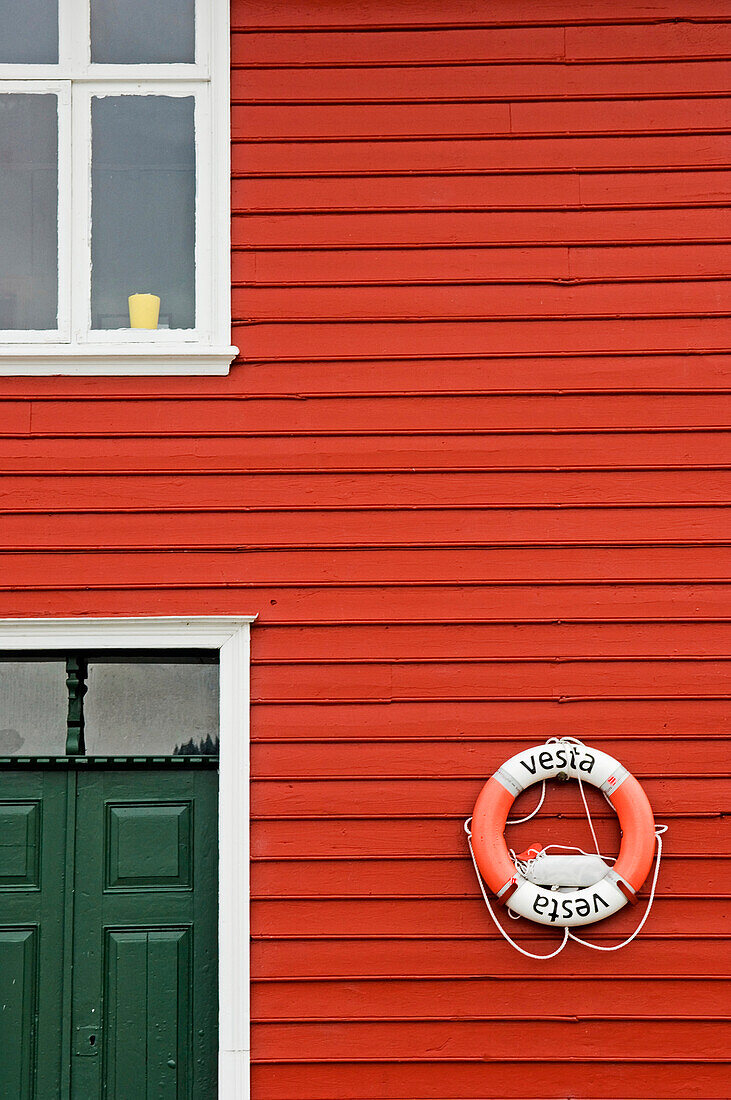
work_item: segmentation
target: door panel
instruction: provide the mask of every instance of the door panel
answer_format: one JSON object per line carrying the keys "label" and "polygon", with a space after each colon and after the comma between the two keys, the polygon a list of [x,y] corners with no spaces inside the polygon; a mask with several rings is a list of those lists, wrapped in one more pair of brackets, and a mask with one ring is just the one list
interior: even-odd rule
{"label": "door panel", "polygon": [[110,1098],[122,1100],[208,1100],[217,1094],[217,772],[208,769],[30,770],[19,768],[0,772],[0,1100],[42,1100]]}
{"label": "door panel", "polygon": [[24,1100],[33,1096],[33,1060],[35,1004],[38,990],[37,956],[38,950],[38,932],[36,928],[0,929],[0,1049],[3,1054],[0,1094],[3,1098]]}
{"label": "door panel", "polygon": [[68,1063],[68,1011],[64,1012],[65,970],[71,959],[64,952],[66,914],[64,889],[67,819],[69,808],[69,776],[63,772],[14,770],[0,771],[0,1065],[0,1100],[27,1100],[62,1096]]}
{"label": "door panel", "polygon": [[96,1097],[185,1100],[216,1097],[217,1029],[216,903],[217,891],[217,772],[191,770],[101,771],[80,774],[77,804],[76,897],[73,1024],[80,1043],[72,1065],[72,1097],[85,1100]]}
{"label": "door panel", "polygon": [[176,1100],[181,1096],[189,1096],[191,1074],[189,1037],[192,1033],[191,960],[191,930],[187,928],[152,931],[109,931],[106,935],[104,958],[105,987],[104,1048],[105,1057],[104,1078],[108,1096],[129,1096],[130,1083],[152,1079],[155,1087],[149,1094],[161,1100]]}

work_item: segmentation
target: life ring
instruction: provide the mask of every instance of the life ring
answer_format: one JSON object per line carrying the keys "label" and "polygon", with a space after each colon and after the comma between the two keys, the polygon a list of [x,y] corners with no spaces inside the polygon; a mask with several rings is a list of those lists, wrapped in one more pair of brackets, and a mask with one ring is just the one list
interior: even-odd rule
{"label": "life ring", "polygon": [[[497,899],[514,913],[540,924],[565,928],[591,924],[614,914],[629,902],[633,904],[652,866],[656,840],[653,812],[643,788],[621,763],[606,753],[569,740],[560,740],[524,750],[506,761],[485,784],[477,799],[472,817],[471,838],[474,860],[484,880]],[[516,797],[532,784],[557,777],[578,779],[603,791],[618,814],[622,835],[620,852],[614,866],[594,885],[563,892],[548,889],[527,880],[517,869],[509,854],[503,835],[510,809]]]}

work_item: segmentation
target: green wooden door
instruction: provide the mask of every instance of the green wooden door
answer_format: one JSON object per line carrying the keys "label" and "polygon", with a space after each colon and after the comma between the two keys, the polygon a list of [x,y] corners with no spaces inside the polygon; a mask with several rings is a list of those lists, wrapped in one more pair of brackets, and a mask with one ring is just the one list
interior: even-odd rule
{"label": "green wooden door", "polygon": [[217,773],[212,769],[183,768],[91,769],[83,771],[0,771],[0,1100],[109,1097],[118,1100],[207,1100],[216,1096],[217,1026]]}
{"label": "green wooden door", "polygon": [[64,989],[64,879],[67,855],[66,830],[68,799],[68,776],[60,772],[28,772],[18,769],[0,776],[0,1100],[29,1100],[33,1097],[62,1097],[61,1039],[62,1021],[68,1017],[70,1003]]}

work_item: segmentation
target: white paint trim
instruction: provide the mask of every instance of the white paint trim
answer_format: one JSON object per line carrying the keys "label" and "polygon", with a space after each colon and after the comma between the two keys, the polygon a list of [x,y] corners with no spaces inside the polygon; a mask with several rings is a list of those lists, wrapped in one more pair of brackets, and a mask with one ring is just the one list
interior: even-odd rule
{"label": "white paint trim", "polygon": [[[210,73],[210,106],[211,128],[208,136],[211,143],[210,170],[212,240],[215,251],[212,263],[211,294],[212,341],[223,343],[231,340],[231,297],[232,287],[231,264],[231,70],[230,47],[230,0],[211,0],[212,16],[208,23],[209,33],[207,62]],[[204,0],[199,0],[197,10],[202,6]]]}
{"label": "white paint trim", "polygon": [[192,343],[177,345],[161,344],[156,346],[119,344],[115,345],[13,345],[0,349],[0,376],[47,376],[52,375],[81,376],[186,375],[227,375],[238,350],[235,346],[209,347]]}
{"label": "white paint trim", "polygon": [[[226,375],[237,350],[231,349],[230,204],[230,23],[229,0],[196,0],[196,63],[125,65],[92,64],[90,59],[89,0],[59,0],[59,65],[0,65],[0,92],[13,91],[19,82],[36,92],[53,83],[71,103],[71,127],[60,125],[66,145],[59,155],[59,331],[47,332],[13,331],[0,334],[0,376],[57,375]],[[189,332],[95,332],[90,325],[91,97],[124,94],[191,95],[195,100],[196,144],[196,329]],[[175,344],[159,354],[159,345]]]}
{"label": "white paint trim", "polygon": [[249,1043],[250,1021],[249,998],[249,654],[250,625],[257,616],[198,616],[146,618],[0,619],[0,650],[24,650],[58,648],[218,648],[220,656],[219,886],[219,1100],[247,1100],[250,1094]]}

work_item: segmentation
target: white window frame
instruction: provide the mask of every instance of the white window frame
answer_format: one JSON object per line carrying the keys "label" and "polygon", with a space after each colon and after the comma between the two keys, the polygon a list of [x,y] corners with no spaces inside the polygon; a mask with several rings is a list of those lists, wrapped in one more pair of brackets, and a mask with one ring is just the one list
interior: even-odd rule
{"label": "white window frame", "polygon": [[249,708],[250,626],[257,616],[138,617],[55,619],[0,619],[0,650],[97,649],[218,649],[220,686],[218,935],[219,939],[218,985],[219,1000],[218,1096],[223,1100],[246,1100],[249,1096],[250,1067],[249,860]]}
{"label": "white window frame", "polygon": [[[58,95],[59,123],[58,265],[59,269],[58,330],[49,331],[7,330],[0,332],[0,376],[39,375],[226,375],[239,349],[231,345],[230,220],[230,79],[229,0],[195,0],[196,38],[195,62],[182,64],[116,65],[92,64],[90,56],[90,0],[59,0],[59,63],[55,65],[0,64],[0,92],[51,93]],[[95,96],[130,95],[192,96],[195,100],[196,184],[196,236],[195,257],[196,329],[187,330],[91,330],[91,99]]]}

